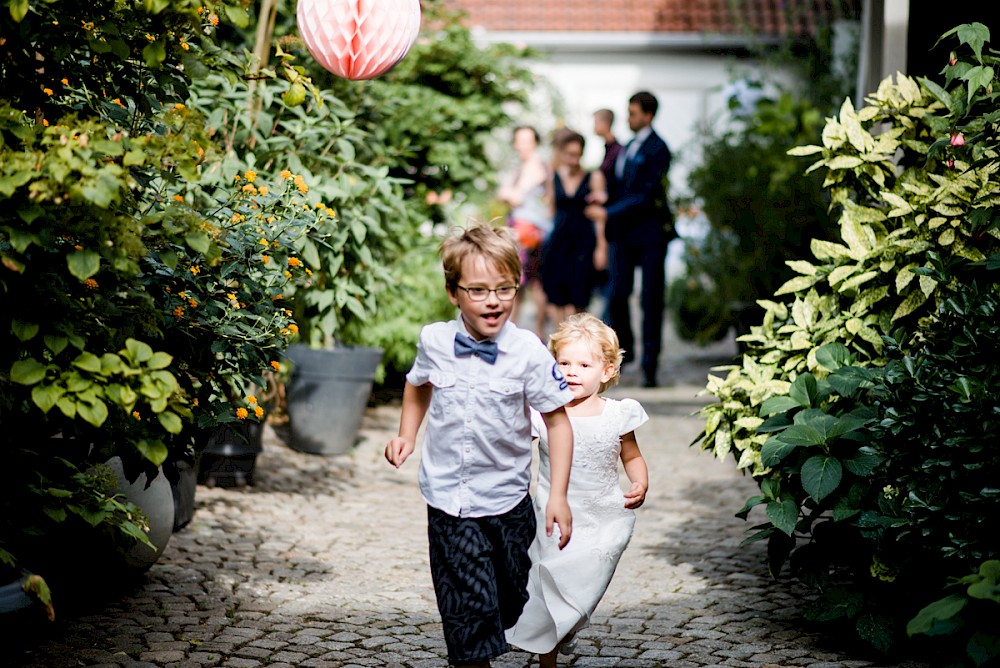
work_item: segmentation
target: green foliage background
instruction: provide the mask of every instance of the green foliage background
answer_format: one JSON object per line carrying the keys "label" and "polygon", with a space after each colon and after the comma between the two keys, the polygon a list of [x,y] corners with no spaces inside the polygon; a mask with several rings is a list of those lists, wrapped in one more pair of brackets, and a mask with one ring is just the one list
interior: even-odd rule
{"label": "green foliage background", "polygon": [[[883,82],[858,112],[848,100],[822,130],[822,145],[793,148],[791,155],[820,157],[807,172],[822,172],[840,239],[811,241],[815,261],[795,260],[787,264],[797,275],[760,303],[765,310],[762,323],[741,339],[749,346],[738,366],[726,367],[727,377],[709,377],[708,390],[718,401],[702,411],[707,423],[700,444],[754,476],[762,490],[738,513],[745,518],[760,505],[767,516],[747,541],[767,540],[770,570],[776,577],[787,562],[795,575],[821,592],[811,617],[840,624],[881,651],[889,651],[901,637],[905,622],[938,595],[949,574],[961,579],[998,555],[995,520],[1000,470],[994,422],[1000,390],[995,359],[996,308],[1000,294],[1000,237],[997,170],[996,54],[983,49],[990,32],[979,23],[953,29],[962,46],[944,70],[944,84],[902,76]],[[953,635],[973,666],[996,657],[997,632],[970,617],[958,624],[957,617],[933,635]],[[938,639],[944,656],[956,657],[954,644]]]}

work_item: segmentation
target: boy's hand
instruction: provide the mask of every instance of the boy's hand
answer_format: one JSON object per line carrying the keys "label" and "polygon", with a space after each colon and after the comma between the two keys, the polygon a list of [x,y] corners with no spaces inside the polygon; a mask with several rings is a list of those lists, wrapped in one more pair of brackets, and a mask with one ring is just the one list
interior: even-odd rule
{"label": "boy's hand", "polygon": [[554,525],[558,525],[560,530],[559,549],[563,549],[567,545],[570,540],[572,532],[572,515],[568,503],[565,498],[558,499],[551,496],[546,508],[546,536],[553,536]]}
{"label": "boy's hand", "polygon": [[397,436],[388,443],[385,450],[385,457],[394,467],[399,468],[413,452],[415,448],[415,442],[411,439]]}
{"label": "boy's hand", "polygon": [[624,508],[635,509],[640,507],[644,502],[647,490],[645,486],[639,482],[634,482],[628,491],[624,494],[625,500]]}

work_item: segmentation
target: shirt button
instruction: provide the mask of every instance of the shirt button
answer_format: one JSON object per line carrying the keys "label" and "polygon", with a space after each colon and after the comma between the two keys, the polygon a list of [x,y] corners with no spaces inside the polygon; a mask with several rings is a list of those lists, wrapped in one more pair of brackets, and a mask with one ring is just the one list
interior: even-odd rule
{"label": "shirt button", "polygon": [[471,416],[468,416],[465,421],[467,422],[465,423],[472,423],[473,419]]}
{"label": "shirt button", "polygon": [[471,453],[471,449],[470,447],[466,447],[465,450],[466,453]]}

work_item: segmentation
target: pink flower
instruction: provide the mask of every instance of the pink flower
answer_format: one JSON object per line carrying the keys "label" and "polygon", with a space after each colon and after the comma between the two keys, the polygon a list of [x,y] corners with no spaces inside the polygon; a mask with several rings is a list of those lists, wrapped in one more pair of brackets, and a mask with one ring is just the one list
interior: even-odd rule
{"label": "pink flower", "polygon": [[954,161],[953,159],[949,159],[947,162],[947,164],[948,168],[953,169],[954,167]]}
{"label": "pink flower", "polygon": [[954,66],[958,63],[957,54],[953,51],[951,51],[949,57],[949,64],[950,66]]}
{"label": "pink flower", "polygon": [[966,142],[963,134],[959,132],[951,134],[950,141],[951,146],[964,146]]}

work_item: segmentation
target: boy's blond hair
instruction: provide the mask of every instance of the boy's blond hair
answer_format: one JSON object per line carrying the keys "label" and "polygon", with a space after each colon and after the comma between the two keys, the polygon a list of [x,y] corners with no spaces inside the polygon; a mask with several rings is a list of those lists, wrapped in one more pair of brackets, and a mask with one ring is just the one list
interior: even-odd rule
{"label": "boy's blond hair", "polygon": [[502,273],[506,275],[518,286],[522,270],[518,242],[509,228],[480,223],[468,228],[456,228],[451,235],[442,242],[440,249],[447,289],[455,294],[460,279],[462,262],[466,257],[479,255],[491,263]]}
{"label": "boy's blond hair", "polygon": [[584,341],[592,345],[598,353],[598,357],[604,364],[613,366],[613,373],[607,382],[602,383],[599,392],[603,392],[617,383],[620,377],[620,371],[624,353],[619,346],[619,342],[616,332],[598,318],[588,313],[577,313],[567,318],[550,337],[548,346],[551,353],[558,358],[558,351],[561,346],[576,341]]}

